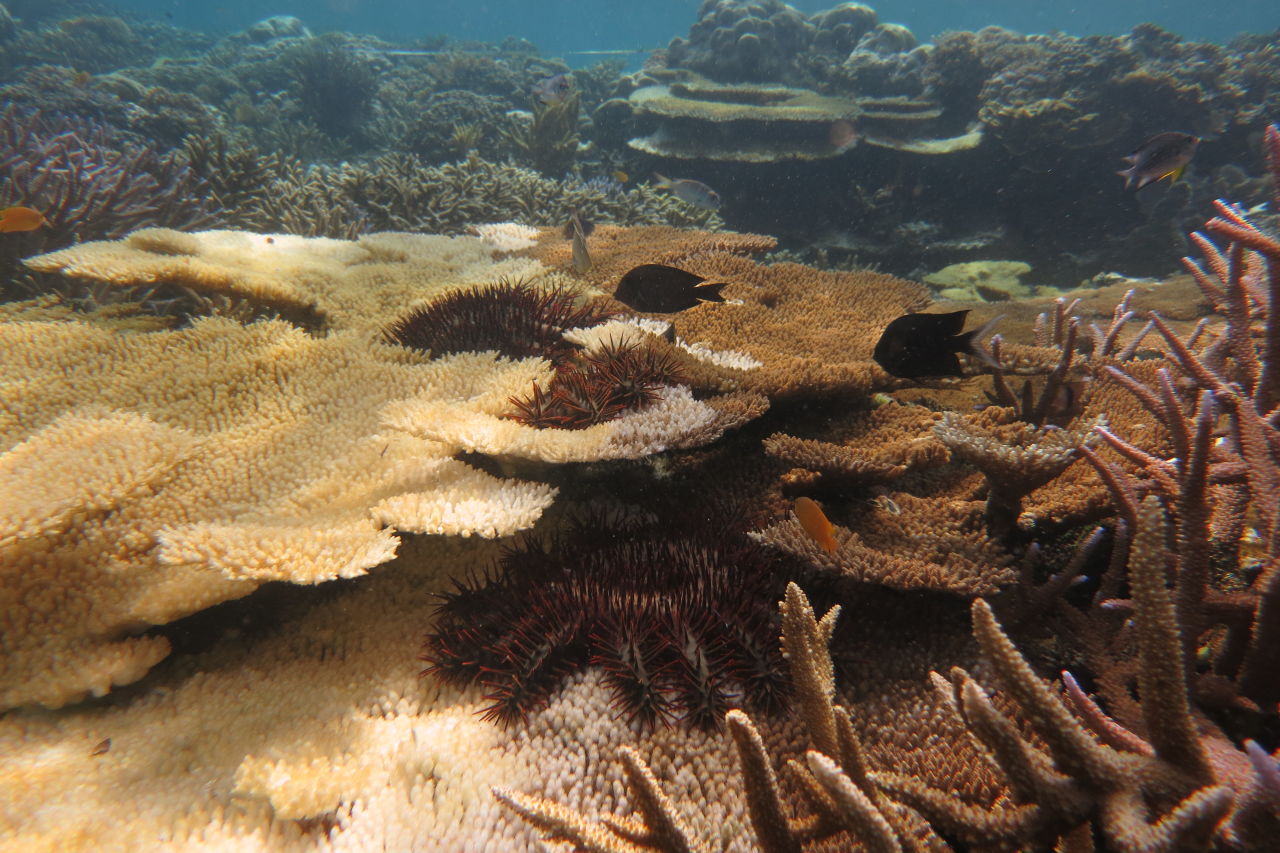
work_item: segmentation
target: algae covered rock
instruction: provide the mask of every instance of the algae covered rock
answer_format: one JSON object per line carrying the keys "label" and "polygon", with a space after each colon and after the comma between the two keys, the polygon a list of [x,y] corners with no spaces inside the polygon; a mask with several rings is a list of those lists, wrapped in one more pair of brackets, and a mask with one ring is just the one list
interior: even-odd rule
{"label": "algae covered rock", "polygon": [[954,301],[1003,301],[1032,295],[1033,290],[1021,282],[1021,278],[1031,271],[1030,265],[1020,261],[982,260],[952,264],[924,277],[926,283],[937,289],[941,298]]}

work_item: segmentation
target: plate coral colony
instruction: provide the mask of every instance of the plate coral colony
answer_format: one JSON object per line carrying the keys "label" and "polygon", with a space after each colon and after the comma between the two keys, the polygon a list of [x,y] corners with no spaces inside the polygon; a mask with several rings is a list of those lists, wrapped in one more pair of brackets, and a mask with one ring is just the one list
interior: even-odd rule
{"label": "plate coral colony", "polygon": [[1280,241],[1272,206],[1280,203],[1280,57],[1271,36],[1200,45],[1146,24],[1123,36],[1026,36],[998,28],[942,34],[929,43],[854,2],[808,16],[776,0],[704,2],[690,31],[628,73],[617,61],[573,69],[516,37],[496,45],[436,38],[401,45],[273,17],[221,39],[77,2],[0,9],[0,850],[1262,851],[1280,839]]}

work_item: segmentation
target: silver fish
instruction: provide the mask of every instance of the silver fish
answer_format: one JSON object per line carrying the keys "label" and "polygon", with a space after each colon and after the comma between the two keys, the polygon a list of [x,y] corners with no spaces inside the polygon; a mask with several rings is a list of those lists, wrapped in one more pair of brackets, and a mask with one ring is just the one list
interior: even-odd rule
{"label": "silver fish", "polygon": [[684,202],[704,209],[713,210],[719,209],[721,205],[721,199],[718,193],[707,185],[699,181],[690,179],[671,179],[655,172],[656,183],[655,188],[666,190]]}
{"label": "silver fish", "polygon": [[591,229],[585,226],[576,209],[572,214],[569,222],[566,226],[566,230],[570,235],[572,246],[573,269],[580,274],[584,274],[592,269],[592,261],[587,248],[586,235]]}
{"label": "silver fish", "polygon": [[571,82],[566,74],[560,73],[540,79],[532,88],[532,92],[542,103],[550,105],[557,104],[564,102],[571,90]]}

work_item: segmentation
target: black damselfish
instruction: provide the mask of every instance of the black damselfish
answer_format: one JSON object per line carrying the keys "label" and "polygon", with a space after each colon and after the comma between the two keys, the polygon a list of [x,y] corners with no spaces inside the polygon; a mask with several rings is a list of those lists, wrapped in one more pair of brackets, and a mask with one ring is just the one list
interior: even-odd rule
{"label": "black damselfish", "polygon": [[645,264],[634,268],[623,276],[613,295],[615,299],[638,311],[648,313],[672,313],[691,308],[704,301],[719,302],[725,301],[719,292],[725,282],[705,284],[705,279],[692,273],[674,267],[658,264]]}
{"label": "black damselfish", "polygon": [[1116,172],[1126,179],[1125,188],[1139,190],[1157,181],[1168,178],[1172,184],[1179,179],[1194,155],[1201,140],[1194,135],[1180,132],[1164,132],[1149,138],[1124,159],[1131,164],[1130,168]]}
{"label": "black damselfish", "polygon": [[944,314],[917,313],[905,315],[894,320],[886,327],[874,349],[873,358],[888,373],[896,377],[909,379],[940,376],[963,376],[958,354],[962,352],[976,357],[992,366],[996,366],[988,353],[977,344],[977,340],[988,333],[1001,317],[996,317],[977,329],[966,333],[962,333],[968,309]]}

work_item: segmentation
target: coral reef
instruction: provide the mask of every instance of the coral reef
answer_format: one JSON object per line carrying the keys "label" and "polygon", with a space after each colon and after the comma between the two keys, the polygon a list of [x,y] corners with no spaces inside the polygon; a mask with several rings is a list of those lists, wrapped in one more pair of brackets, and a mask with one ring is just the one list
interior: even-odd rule
{"label": "coral reef", "polygon": [[[869,358],[876,338],[883,326],[902,313],[928,305],[926,291],[919,284],[872,272],[828,273],[795,264],[762,265],[742,256],[760,253],[775,246],[772,238],[753,235],[683,232],[661,227],[621,229],[601,226],[589,240],[594,267],[581,278],[611,292],[621,275],[642,262],[673,264],[710,280],[727,282],[728,305],[703,305],[680,313],[670,321],[677,336],[689,349],[736,354],[737,363],[751,368],[716,372],[706,382],[755,391],[776,399],[865,392],[892,381]],[[568,268],[570,247],[560,236],[547,234],[538,246],[526,252],[552,268]],[[618,302],[619,311],[631,311]]]}
{"label": "coral reef", "polygon": [[528,169],[488,162],[473,154],[464,160],[438,167],[428,166],[409,155],[389,155],[364,166],[331,167],[291,165],[263,192],[257,193],[234,213],[240,220],[265,230],[305,235],[351,238],[367,230],[387,230],[461,235],[480,223],[507,222],[561,227],[575,210],[588,221],[633,225],[662,223],[680,227],[716,228],[724,224],[714,212],[686,205],[646,185],[625,192],[620,185],[569,178],[554,181]]}
{"label": "coral reef", "polygon": [[374,99],[377,89],[375,74],[368,62],[350,51],[340,39],[333,37],[320,37],[302,41],[287,49],[280,60],[291,82],[292,93],[300,102],[304,115],[324,133],[332,137],[343,138],[360,133],[374,106]]}
{"label": "coral reef", "polygon": [[421,157],[425,163],[435,165],[465,157],[473,149],[483,158],[494,162],[501,152],[499,130],[504,124],[502,119],[509,106],[507,102],[495,96],[478,94],[467,90],[448,90],[431,94],[421,106],[417,118],[411,122],[401,142],[402,149]]}
{"label": "coral reef", "polygon": [[940,154],[971,149],[982,141],[977,130],[951,139],[925,139],[931,121],[943,114],[936,103],[902,98],[836,97],[808,90],[774,85],[718,84],[693,75],[681,75],[673,82],[636,89],[627,100],[640,125],[656,124],[650,134],[627,141],[630,148],[664,158],[706,160],[718,162],[771,163],[794,159],[817,160],[840,156],[854,143],[833,138],[833,125],[844,122],[855,140],[908,153]]}
{"label": "coral reef", "polygon": [[578,124],[581,97],[575,92],[560,102],[549,104],[535,103],[531,118],[527,122],[521,121],[506,133],[506,138],[513,148],[517,157],[542,174],[551,177],[563,175],[572,169],[579,147]]}
{"label": "coral reef", "polygon": [[0,465],[6,500],[0,544],[6,555],[4,707],[33,702],[58,705],[138,679],[168,651],[163,638],[128,638],[142,625],[164,623],[227,599],[243,596],[268,579],[310,583],[357,575],[395,555],[396,540],[390,529],[498,536],[532,524],[554,494],[547,486],[499,480],[449,458],[449,449],[385,429],[380,416],[387,402],[425,396],[438,400],[503,401],[540,373],[536,362],[505,363],[490,356],[465,354],[429,363],[347,333],[317,340],[281,323],[238,324],[209,318],[184,331],[128,336],[79,324],[9,323],[2,325],[4,373],[10,383],[38,391],[9,395]]}
{"label": "coral reef", "polygon": [[785,684],[777,646],[762,639],[776,634],[772,603],[783,587],[788,570],[783,560],[751,542],[726,519],[698,520],[590,517],[579,520],[552,543],[531,539],[509,550],[487,576],[446,594],[426,642],[424,657],[431,665],[427,671],[455,684],[481,683],[488,701],[485,716],[508,724],[527,717],[553,693],[568,674],[589,664],[602,668],[619,712],[647,726],[679,719],[691,726],[716,727],[727,708],[740,703],[756,708],[777,710]]}
{"label": "coral reef", "polygon": [[[880,759],[857,728],[869,708],[854,702],[840,709],[827,646],[839,644],[828,619],[792,621],[807,608],[793,586],[784,605],[783,639],[800,708],[815,749],[793,771],[804,807],[790,807],[752,722],[736,710],[726,717],[737,747],[756,843],[763,849],[788,850],[841,831],[882,850],[909,844],[929,849],[1063,848],[1075,839],[1097,836],[1110,849],[1252,850],[1275,833],[1280,794],[1275,785],[1278,757],[1249,737],[1273,724],[1277,694],[1274,672],[1280,654],[1275,623],[1277,442],[1271,417],[1280,393],[1270,359],[1280,327],[1269,307],[1280,285],[1280,244],[1251,223],[1242,208],[1225,205],[1194,239],[1206,258],[1187,267],[1227,325],[1211,332],[1204,321],[1184,340],[1154,311],[1147,326],[1121,346],[1121,336],[1134,314],[1126,297],[1106,329],[1094,328],[1089,368],[1112,383],[1094,394],[1117,402],[1116,389],[1138,399],[1137,411],[1166,425],[1167,436],[1134,433],[1133,408],[1116,407],[1115,424],[1099,427],[1087,414],[1100,403],[1091,399],[1069,423],[1090,424],[1109,457],[1087,447],[1081,431],[1064,442],[1091,462],[1115,500],[1110,552],[1097,579],[1080,575],[1101,540],[1101,528],[1082,540],[1075,557],[1050,576],[1025,563],[1016,589],[992,599],[1006,623],[1052,632],[1056,658],[1087,669],[1088,682],[1064,673],[1061,693],[1045,685],[982,600],[973,602],[973,632],[985,660],[982,669],[933,666],[939,710],[964,723],[997,787],[957,795],[954,776],[937,785]],[[603,849],[626,849],[630,837],[679,838],[691,850],[701,844],[676,801],[660,794],[659,778],[636,753],[624,753],[636,816],[596,816],[502,788],[497,798],[551,837],[592,839]],[[1042,424],[1074,362],[1078,325],[1060,301],[1038,341],[1061,352],[1040,396],[1025,391],[1020,405],[979,415]],[[835,453],[815,442],[774,441],[774,453],[801,461],[830,459],[824,477],[846,478]],[[934,431],[958,450],[973,443],[974,417],[946,413]],[[1133,357],[1147,335],[1158,332],[1163,353],[1153,365]],[[797,530],[791,538],[795,553],[820,566],[824,554]],[[1280,127],[1267,130],[1268,163],[1280,175]],[[982,466],[1007,454],[994,446],[972,455]],[[1088,585],[1089,595],[1062,599],[1065,590]],[[995,475],[1021,477],[1022,464]],[[996,397],[1013,397],[998,381]],[[1080,684],[1095,685],[1096,700]]]}
{"label": "coral reef", "polygon": [[449,237],[396,233],[367,235],[353,241],[233,231],[180,232],[167,229],[142,229],[119,241],[92,242],[25,260],[28,267],[39,272],[124,287],[162,283],[181,286],[197,293],[223,295],[282,313],[304,324],[332,329],[379,329],[395,320],[407,307],[440,294],[452,287],[485,283],[504,275],[517,278],[542,271],[540,266],[525,259],[494,260],[495,251],[476,237]]}
{"label": "coral reef", "polygon": [[1021,278],[1031,271],[1030,265],[1016,261],[997,261],[987,260],[961,263],[949,265],[924,277],[923,282],[937,289],[939,298],[946,301],[982,301],[999,302],[1030,295],[1031,288],[1021,282]]}
{"label": "coral reef", "polygon": [[140,144],[99,123],[41,115],[11,104],[0,115],[0,208],[23,204],[43,212],[48,225],[31,232],[7,234],[0,246],[0,294],[13,295],[11,283],[21,257],[83,241],[118,238],[135,229],[151,226],[200,227],[215,223],[217,216],[202,197],[206,187],[177,155],[160,153],[154,146]]}
{"label": "coral reef", "polygon": [[691,28],[688,40],[674,39],[668,49],[668,61],[673,65],[688,67],[729,82],[782,80],[789,70],[789,64],[810,45],[813,37],[813,28],[802,14],[779,0],[752,3],[729,1],[704,0],[698,11],[698,19]]}
{"label": "coral reef", "polygon": [[[1280,509],[1280,246],[1267,196],[1280,174],[1280,127],[1263,133],[1266,178],[1253,145],[1280,99],[1274,38],[1246,35],[1225,47],[1189,42],[1149,25],[1122,36],[1024,36],[997,29],[942,35],[930,46],[856,2],[808,15],[773,0],[704,1],[691,32],[627,76],[616,63],[574,71],[525,42],[390,41],[340,32],[316,38],[301,20],[274,17],[219,41],[115,14],[93,0],[0,6],[0,203],[39,207],[50,227],[1,235],[0,288],[40,297],[0,306],[0,631],[6,651],[0,677],[0,848],[219,847],[249,850],[552,848],[769,850],[1262,850],[1280,831]],[[973,326],[1006,312],[984,367],[966,358],[961,376],[913,384],[887,375],[869,356],[888,321],[929,306],[928,288],[864,264],[918,278],[961,260],[984,266],[943,270],[975,303]],[[645,317],[609,298],[625,271],[656,261],[724,282],[725,303]],[[1127,195],[1111,172],[1128,149],[1173,124],[1206,140],[1183,180]],[[703,211],[630,179],[656,170],[714,185],[724,206]],[[835,548],[823,548],[789,511],[798,497],[817,499],[833,525]],[[592,223],[589,270],[576,267],[561,227],[573,212]],[[531,84],[550,73],[572,73],[565,104],[534,103]],[[1187,244],[1186,274],[1160,283],[1098,274],[1100,268],[1163,274]],[[1094,279],[1059,301],[1026,296],[1085,271]],[[991,287],[1000,271],[1029,282]]]}

